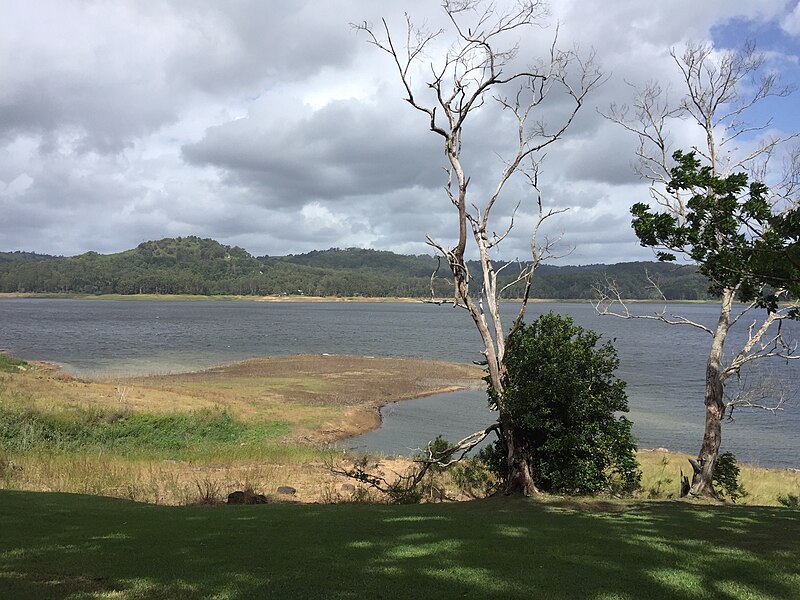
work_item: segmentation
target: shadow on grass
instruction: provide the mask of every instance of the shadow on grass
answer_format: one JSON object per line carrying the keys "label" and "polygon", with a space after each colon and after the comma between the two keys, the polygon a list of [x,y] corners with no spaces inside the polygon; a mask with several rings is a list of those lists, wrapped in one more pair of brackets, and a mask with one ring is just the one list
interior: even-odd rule
{"label": "shadow on grass", "polygon": [[74,495],[0,492],[0,597],[17,598],[354,598],[590,598],[600,600],[615,598],[800,598],[800,513],[782,509],[661,503],[618,504],[563,501],[550,503],[504,498],[450,505],[398,506],[339,505],[331,506],[272,505],[245,507],[157,507],[110,499]]}

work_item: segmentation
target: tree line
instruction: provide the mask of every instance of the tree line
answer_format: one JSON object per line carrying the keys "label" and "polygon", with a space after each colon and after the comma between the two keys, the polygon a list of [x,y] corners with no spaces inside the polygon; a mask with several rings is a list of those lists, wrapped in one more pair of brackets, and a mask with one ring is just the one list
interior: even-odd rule
{"label": "tree line", "polygon": [[[452,282],[443,277],[430,278],[439,265],[434,257],[422,255],[413,256],[360,248],[332,249],[296,255],[255,257],[242,248],[224,245],[214,240],[190,236],[143,242],[134,249],[107,255],[91,252],[71,257],[57,257],[20,251],[0,253],[0,292],[12,293],[116,294],[297,295],[343,297],[430,297],[432,286],[434,295],[441,298],[453,296]],[[591,299],[599,282],[612,279],[627,299],[658,299],[655,290],[648,285],[645,273],[658,280],[661,290],[668,300],[699,300],[708,298],[708,281],[693,267],[679,267],[652,262],[633,262],[611,265],[565,266],[540,265],[532,289],[532,297],[551,299]],[[515,285],[503,292],[506,299],[520,298],[524,291],[523,285]],[[480,275],[479,264],[469,263],[470,271]],[[513,274],[500,279],[503,285],[512,281]]]}

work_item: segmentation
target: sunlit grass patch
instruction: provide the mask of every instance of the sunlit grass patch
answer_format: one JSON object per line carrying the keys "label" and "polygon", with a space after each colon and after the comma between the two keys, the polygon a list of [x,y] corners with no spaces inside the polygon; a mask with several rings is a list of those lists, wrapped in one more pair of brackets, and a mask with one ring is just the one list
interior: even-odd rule
{"label": "sunlit grass patch", "polygon": [[[637,455],[643,475],[641,496],[653,499],[662,499],[677,498],[679,494],[681,468],[685,474],[690,474],[691,468],[688,462],[688,454],[658,450],[639,451]],[[800,495],[800,471],[788,469],[769,469],[751,465],[741,464],[740,481],[746,493],[744,497],[737,500],[738,504],[749,505],[780,506],[779,496],[790,494]]]}

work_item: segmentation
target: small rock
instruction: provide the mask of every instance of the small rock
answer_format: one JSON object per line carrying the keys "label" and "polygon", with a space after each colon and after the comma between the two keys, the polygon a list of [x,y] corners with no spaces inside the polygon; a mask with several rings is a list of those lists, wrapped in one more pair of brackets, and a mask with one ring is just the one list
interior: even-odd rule
{"label": "small rock", "polygon": [[351,494],[355,493],[356,489],[355,485],[348,483],[344,483],[346,484],[342,484],[341,489],[342,492]]}
{"label": "small rock", "polygon": [[277,489],[277,493],[287,495],[295,495],[297,491],[296,489],[290,486],[279,486]]}
{"label": "small rock", "polygon": [[227,504],[246,504],[246,497],[245,492],[241,491],[234,491],[228,495],[227,500]]}
{"label": "small rock", "polygon": [[235,491],[229,494],[227,500],[227,504],[253,505],[256,504],[267,504],[268,500],[266,496],[262,494],[255,494],[252,490],[248,489],[243,491]]}

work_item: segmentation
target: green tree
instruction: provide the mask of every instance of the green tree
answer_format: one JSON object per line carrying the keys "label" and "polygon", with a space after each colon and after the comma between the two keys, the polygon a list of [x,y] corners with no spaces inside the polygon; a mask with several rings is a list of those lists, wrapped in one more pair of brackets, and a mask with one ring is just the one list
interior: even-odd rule
{"label": "green tree", "polygon": [[[507,374],[504,359],[507,329],[501,321],[500,302],[505,286],[497,277],[512,264],[497,261],[498,248],[515,223],[499,224],[496,208],[509,202],[509,181],[520,179],[528,185],[528,194],[518,201],[535,215],[528,239],[532,257],[516,271],[515,280],[523,290],[516,325],[522,322],[536,267],[553,254],[555,241],[536,237],[545,220],[563,211],[544,209],[539,185],[540,165],[545,150],[562,138],[582,107],[587,96],[604,79],[591,56],[581,56],[575,51],[560,51],[553,42],[548,57],[523,61],[534,66],[518,71],[511,63],[518,50],[517,36],[538,34],[544,14],[543,5],[535,0],[521,0],[508,7],[481,0],[443,0],[443,29],[437,31],[418,26],[407,16],[405,31],[394,35],[385,19],[376,28],[366,23],[356,26],[374,46],[387,54],[401,82],[405,101],[421,115],[420,125],[436,136],[445,156],[444,202],[450,209],[453,244],[427,235],[426,240],[441,259],[443,269],[449,269],[453,303],[467,311],[481,338],[490,385],[498,397],[496,425],[456,444],[477,443],[493,430],[502,438],[507,454],[506,492],[530,495],[537,491],[526,457],[525,441],[517,433],[501,399]],[[508,126],[507,148],[494,170],[473,169],[490,153],[484,144],[462,144],[476,121],[488,118]],[[479,270],[468,267],[468,256],[478,256]],[[424,82],[417,82],[416,74],[426,73]],[[480,282],[472,278],[473,273],[483,273]],[[506,207],[515,214],[513,201]],[[559,109],[552,113],[547,110],[550,105]]]}
{"label": "green tree", "polygon": [[[650,183],[651,205],[640,203],[632,207],[634,229],[642,245],[654,248],[660,261],[694,263],[710,282],[709,290],[719,301],[717,324],[709,325],[663,311],[654,315],[635,315],[625,305],[622,294],[612,284],[602,290],[596,306],[601,314],[656,319],[669,324],[689,326],[709,336],[710,345],[705,367],[705,428],[697,459],[691,459],[693,481],[682,480],[682,493],[717,497],[712,478],[719,457],[723,419],[739,406],[775,409],[783,399],[781,394],[770,399],[770,390],[761,384],[748,388],[743,385],[742,368],[753,361],[770,357],[796,358],[791,340],[783,340],[782,320],[797,317],[800,221],[797,211],[800,182],[800,150],[785,143],[798,136],[779,137],[769,132],[770,122],[752,123],[747,116],[751,108],[769,98],[787,96],[792,90],[779,84],[775,70],[764,68],[765,57],[749,42],[740,51],[719,51],[707,44],[688,43],[682,54],[670,51],[683,83],[683,96],[653,81],[640,89],[632,111],[626,106],[612,106],[607,116],[638,136],[638,173]],[[675,150],[671,145],[676,133],[694,127],[686,146],[696,139],[705,140],[687,153]],[[737,347],[726,346],[731,329],[745,324],[744,341]],[[732,379],[739,384],[736,389],[725,389]],[[776,156],[784,158],[782,167],[774,166]],[[733,310],[737,298],[746,304]]]}
{"label": "green tree", "polygon": [[500,399],[490,386],[490,398],[495,403],[502,401],[515,425],[526,439],[527,457],[538,488],[544,491],[574,494],[592,494],[611,489],[630,491],[638,487],[640,479],[630,421],[616,413],[628,411],[625,383],[613,376],[618,364],[617,352],[610,341],[600,345],[600,335],[576,325],[571,318],[548,312],[529,325],[522,324],[509,339],[505,360],[509,379]]}
{"label": "green tree", "polygon": [[[786,256],[796,242],[789,226],[797,217],[797,209],[774,212],[767,186],[758,182],[748,183],[747,173],[736,173],[726,177],[715,175],[710,165],[702,166],[695,154],[676,151],[673,156],[676,163],[667,189],[674,193],[688,193],[684,214],[680,215],[670,211],[656,211],[641,202],[632,207],[634,230],[642,245],[655,248],[661,261],[675,261],[678,254],[695,261],[710,281],[709,291],[720,299],[720,314],[716,327],[710,328],[695,323],[713,337],[707,361],[705,397],[706,415],[703,443],[697,460],[691,461],[694,473],[690,493],[719,496],[712,483],[721,445],[723,417],[736,406],[738,398],[726,399],[725,386],[730,377],[738,376],[746,363],[770,356],[798,359],[791,344],[783,339],[779,324],[785,318],[798,318],[797,304],[790,298],[798,298],[800,271]],[[741,317],[733,313],[734,299],[747,303],[746,309],[762,308],[767,315],[751,325],[745,345],[732,358],[726,359],[724,352],[729,330]]]}

